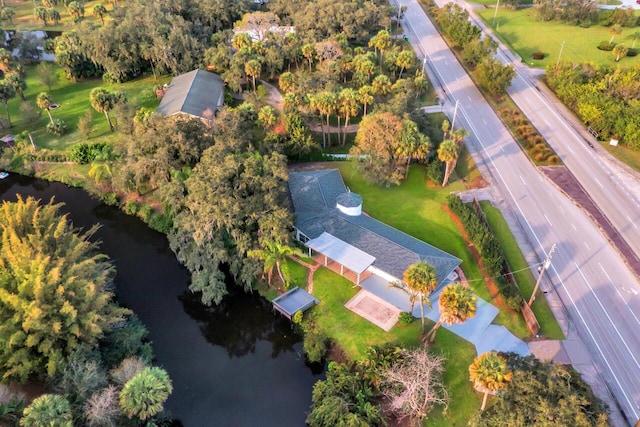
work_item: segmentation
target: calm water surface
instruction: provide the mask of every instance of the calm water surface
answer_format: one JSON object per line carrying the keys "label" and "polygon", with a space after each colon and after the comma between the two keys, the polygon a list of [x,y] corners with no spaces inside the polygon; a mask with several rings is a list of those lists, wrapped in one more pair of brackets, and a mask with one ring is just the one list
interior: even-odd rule
{"label": "calm water surface", "polygon": [[287,321],[272,313],[270,304],[261,297],[238,292],[226,298],[220,306],[208,308],[201,305],[198,296],[188,292],[189,274],[176,260],[169,248],[165,236],[150,229],[142,222],[96,200],[83,191],[59,184],[11,174],[10,178],[0,181],[0,192],[3,200],[14,201],[17,194],[30,195],[47,202],[54,195],[57,202],[65,202],[63,211],[68,213],[76,226],[86,228],[98,223],[102,225],[96,236],[102,241],[101,251],[109,255],[117,268],[116,284],[118,297],[122,304],[134,310],[149,329],[158,364],[169,371],[175,390],[165,406],[184,426],[302,426],[310,404],[313,384],[322,374],[306,365],[302,356],[301,338],[293,332]]}

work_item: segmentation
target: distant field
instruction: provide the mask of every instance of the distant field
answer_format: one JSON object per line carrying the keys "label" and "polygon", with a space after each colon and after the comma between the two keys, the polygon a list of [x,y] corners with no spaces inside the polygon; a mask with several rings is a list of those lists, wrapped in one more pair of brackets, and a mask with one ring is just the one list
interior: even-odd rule
{"label": "distant field", "polygon": [[[6,7],[14,8],[15,14],[12,20],[14,24],[11,24],[7,21],[2,21],[2,28],[5,30],[35,30],[62,31],[70,29],[75,25],[72,18],[61,0],[55,9],[60,13],[61,19],[57,26],[50,23],[45,27],[42,22],[34,17],[34,2],[31,0],[5,0]],[[103,4],[110,13],[113,9],[113,4],[109,1],[95,1],[90,1],[84,2],[85,14],[85,19],[94,22],[99,23],[100,19],[93,15],[93,7],[99,3]],[[42,2],[38,0],[36,5],[41,6]],[[105,20],[110,19],[105,16]]]}
{"label": "distant field", "polygon": [[[601,65],[629,67],[640,64],[640,56],[623,58],[619,63],[615,62],[612,53],[598,50],[597,45],[601,42],[610,40],[608,28],[597,25],[587,28],[552,22],[542,22],[533,19],[535,11],[531,8],[513,11],[504,9],[498,10],[495,28],[493,24],[494,9],[487,9],[478,11],[478,15],[516,52],[530,65],[543,68],[556,62],[560,52],[561,42],[566,42],[560,60],[576,62],[593,62]],[[622,34],[614,39],[614,42],[621,43],[630,48],[633,41],[632,34],[640,29],[640,28],[625,28]],[[546,57],[542,60],[534,60],[530,57],[534,51],[543,51]],[[636,48],[640,47],[640,39],[636,44]]]}

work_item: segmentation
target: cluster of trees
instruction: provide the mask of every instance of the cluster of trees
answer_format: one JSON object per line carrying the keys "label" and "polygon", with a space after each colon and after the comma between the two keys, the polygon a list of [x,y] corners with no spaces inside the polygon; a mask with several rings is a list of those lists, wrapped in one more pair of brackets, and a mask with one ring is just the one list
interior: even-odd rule
{"label": "cluster of trees", "polygon": [[450,195],[448,199],[448,205],[452,212],[460,218],[462,224],[478,251],[489,276],[494,276],[501,295],[509,307],[513,309],[519,309],[523,301],[523,298],[518,288],[506,281],[501,275],[505,264],[504,256],[502,249],[493,232],[489,227],[470,206],[464,204],[457,195]]}
{"label": "cluster of trees", "polygon": [[640,150],[640,123],[637,119],[640,114],[640,106],[637,101],[640,97],[640,66],[613,69],[608,67],[591,64],[576,64],[562,63],[557,67],[548,67],[546,75],[547,82],[561,100],[588,126],[595,130],[601,139],[618,138],[622,145],[634,150]]}
{"label": "cluster of trees", "polygon": [[357,132],[355,144],[349,153],[357,160],[357,166],[367,181],[383,185],[399,184],[407,175],[411,159],[426,160],[431,153],[431,143],[428,137],[421,133],[416,123],[409,119],[402,119],[391,112],[381,112],[364,117]]}
{"label": "cluster of trees", "polygon": [[330,362],[326,380],[316,382],[312,396],[312,408],[306,422],[313,427],[344,425],[386,425],[386,420],[391,418],[410,423],[420,423],[435,406],[446,408],[449,397],[441,379],[444,368],[444,357],[432,354],[423,348],[404,350],[397,347],[371,347],[362,361],[347,363]]}
{"label": "cluster of trees", "polygon": [[7,103],[18,95],[23,102],[25,99],[24,92],[27,87],[25,70],[21,64],[14,61],[10,52],[4,48],[0,48],[0,102],[4,107],[5,117],[0,118],[0,129],[5,129],[12,126],[10,113]]}
{"label": "cluster of trees", "polygon": [[588,27],[598,21],[599,8],[596,2],[585,0],[570,0],[566,1],[550,0],[534,0],[536,15],[537,19],[544,21],[557,21],[579,26]]}
{"label": "cluster of trees", "polygon": [[505,65],[494,57],[497,50],[497,44],[489,37],[483,37],[480,29],[470,21],[468,12],[456,4],[449,3],[437,11],[436,20],[441,28],[449,37],[455,45],[461,49],[461,55],[469,67],[475,70],[476,77],[481,85],[491,94],[496,95],[504,93],[509,86],[516,73],[512,65]]}
{"label": "cluster of trees", "polygon": [[180,4],[167,0],[157,2],[132,2],[123,7],[114,8],[110,13],[112,19],[104,21],[104,9],[94,7],[94,13],[101,18],[101,25],[91,22],[83,22],[75,26],[73,30],[62,34],[44,47],[56,54],[56,61],[65,71],[68,78],[72,79],[99,76],[110,82],[122,82],[137,76],[149,69],[155,74],[159,72],[177,74],[191,70],[202,63],[205,48],[209,45],[211,36],[215,33],[231,26],[248,8],[248,1],[227,2],[219,0],[209,0]]}
{"label": "cluster of trees", "polygon": [[477,414],[468,424],[471,426],[533,425],[547,427],[562,425],[585,426],[608,426],[606,406],[593,395],[589,387],[572,368],[548,362],[541,362],[533,356],[523,357],[513,353],[491,356],[503,360],[493,364],[500,367],[499,371],[503,373],[502,378],[509,371],[509,381],[501,387],[502,392],[498,394],[493,404],[486,410]]}
{"label": "cluster of trees", "polygon": [[81,420],[88,425],[112,425],[119,420],[124,424],[129,418],[141,421],[153,418],[161,412],[163,403],[171,392],[171,383],[165,371],[150,366],[153,355],[150,345],[145,342],[146,329],[129,310],[119,307],[113,300],[113,282],[115,271],[105,255],[98,253],[98,245],[90,240],[97,227],[81,232],[60,212],[62,205],[52,203],[42,204],[30,197],[26,199],[19,197],[17,202],[3,202],[0,209],[0,373],[3,382],[45,380],[56,394],[43,395],[25,409],[21,425],[28,426],[57,425],[71,425],[71,420]]}

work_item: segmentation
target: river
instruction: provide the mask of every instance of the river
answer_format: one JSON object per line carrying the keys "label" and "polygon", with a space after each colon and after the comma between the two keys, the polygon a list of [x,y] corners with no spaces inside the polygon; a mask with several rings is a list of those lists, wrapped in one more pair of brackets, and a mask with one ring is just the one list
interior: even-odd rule
{"label": "river", "polygon": [[15,201],[17,193],[47,202],[53,195],[56,201],[65,203],[63,212],[68,213],[75,226],[87,228],[97,223],[103,225],[95,235],[101,242],[100,250],[112,259],[117,269],[116,292],[121,304],[134,310],[148,328],[157,358],[156,364],[167,370],[173,381],[174,391],[164,407],[183,425],[188,427],[223,426],[302,426],[311,403],[311,393],[314,382],[322,377],[322,369],[305,365],[300,336],[294,333],[288,321],[273,313],[270,304],[261,296],[234,292],[217,307],[206,307],[199,303],[199,296],[188,291],[189,274],[178,262],[170,250],[165,236],[150,229],[141,221],[90,197],[85,191],[64,185],[12,174],[0,183],[1,200]]}

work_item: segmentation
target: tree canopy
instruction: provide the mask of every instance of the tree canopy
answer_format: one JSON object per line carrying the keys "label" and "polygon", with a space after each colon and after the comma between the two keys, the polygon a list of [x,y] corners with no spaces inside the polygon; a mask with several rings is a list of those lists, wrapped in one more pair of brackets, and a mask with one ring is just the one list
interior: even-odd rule
{"label": "tree canopy", "polygon": [[[183,201],[184,207],[174,220],[174,229],[169,235],[169,242],[177,257],[192,273],[191,291],[201,291],[204,304],[219,303],[227,291],[221,270],[225,265],[238,284],[248,290],[254,285],[262,270],[261,266],[252,259],[247,257],[248,251],[263,249],[265,242],[287,243],[291,237],[289,232],[292,222],[287,200],[287,188],[288,174],[285,156],[276,152],[264,154],[252,147],[250,134],[244,135],[243,126],[253,127],[258,114],[237,109],[220,115],[216,120],[215,145],[205,150],[199,163],[195,166],[191,175],[185,182],[186,195]],[[253,116],[249,121],[241,118],[246,112]]]}
{"label": "tree canopy", "polygon": [[95,231],[95,227],[83,233],[74,228],[66,216],[60,214],[61,204],[42,204],[30,197],[25,200],[19,197],[16,203],[4,201],[0,207],[0,369],[3,380],[25,381],[33,376],[42,378],[53,375],[62,368],[64,358],[83,344],[93,345],[118,322],[122,321],[129,311],[118,307],[112,302],[112,292],[114,269],[105,256],[97,253],[98,245],[89,240]]}
{"label": "tree canopy", "polygon": [[569,425],[579,427],[608,425],[606,406],[594,396],[589,387],[572,368],[548,362],[541,362],[533,356],[523,357],[513,353],[506,354],[509,369],[514,373],[507,387],[495,400],[493,405],[469,422],[470,426],[482,426],[493,427],[509,425],[556,427]]}

